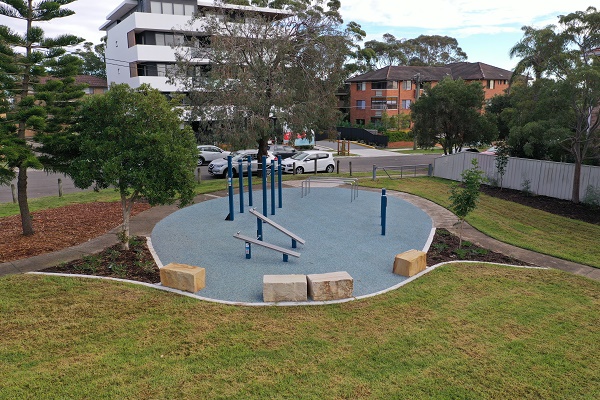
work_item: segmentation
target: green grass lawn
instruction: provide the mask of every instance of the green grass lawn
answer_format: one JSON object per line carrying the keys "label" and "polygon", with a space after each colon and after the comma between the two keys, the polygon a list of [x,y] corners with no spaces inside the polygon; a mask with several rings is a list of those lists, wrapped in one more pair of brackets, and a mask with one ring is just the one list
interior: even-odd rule
{"label": "green grass lawn", "polygon": [[400,289],[373,298],[336,305],[292,307],[236,307],[208,303],[144,287],[114,282],[33,275],[15,275],[0,278],[0,399],[32,398],[157,399],[189,398],[200,399],[384,399],[424,398],[499,399],[534,398],[593,399],[600,398],[600,282],[554,270],[517,269],[475,264],[443,266]]}
{"label": "green grass lawn", "polygon": [[[516,246],[568,260],[600,268],[600,226],[551,214],[546,212],[512,202],[492,197],[482,194],[477,209],[467,217],[467,221],[475,228],[491,237]],[[367,186],[408,192],[431,200],[447,208],[450,203],[448,199],[451,181],[434,178],[386,179],[380,178],[375,181],[365,180],[360,183]]]}

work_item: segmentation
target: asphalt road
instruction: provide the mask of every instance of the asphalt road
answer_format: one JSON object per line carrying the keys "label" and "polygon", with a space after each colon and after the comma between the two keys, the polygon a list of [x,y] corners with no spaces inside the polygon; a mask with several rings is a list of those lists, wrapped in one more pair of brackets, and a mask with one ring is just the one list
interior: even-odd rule
{"label": "asphalt road", "polygon": [[[385,156],[362,156],[340,157],[335,159],[340,161],[340,170],[343,174],[349,172],[351,162],[353,172],[371,172],[375,163],[378,167],[389,166],[401,166],[433,163],[433,160],[440,155],[392,155],[387,152],[376,153],[379,150],[370,150],[367,154],[385,154]],[[48,196],[58,196],[58,179],[62,179],[63,193],[72,193],[82,190],[75,187],[71,179],[61,174],[49,173],[42,171],[34,170],[30,170],[28,174],[28,198],[34,198]],[[0,203],[5,203],[12,202],[12,194],[10,186],[0,186]],[[207,173],[209,166],[205,165],[200,168],[202,180],[216,179]],[[358,152],[365,147],[357,146],[359,147],[351,147],[350,151]],[[16,180],[12,182],[16,185]]]}

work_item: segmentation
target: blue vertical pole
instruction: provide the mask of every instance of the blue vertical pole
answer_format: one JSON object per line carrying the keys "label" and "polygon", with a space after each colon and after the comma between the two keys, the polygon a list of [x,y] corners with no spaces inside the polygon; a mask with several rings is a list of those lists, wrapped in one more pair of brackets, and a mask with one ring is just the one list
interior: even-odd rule
{"label": "blue vertical pole", "polygon": [[263,200],[263,215],[267,216],[267,164],[266,166],[267,162],[266,156],[262,156],[262,178]]}
{"label": "blue vertical pole", "polygon": [[228,178],[228,184],[229,206],[229,220],[232,221],[234,220],[234,198],[232,182],[232,156],[228,156],[228,170],[227,174]]}
{"label": "blue vertical pole", "polygon": [[251,244],[250,242],[246,242],[245,245],[245,249],[246,259],[251,259]]}
{"label": "blue vertical pole", "polygon": [[238,161],[238,168],[239,174],[238,172],[239,180],[239,199],[240,203],[239,207],[240,209],[240,213],[244,213],[244,194],[243,173],[243,161],[241,157]]}
{"label": "blue vertical pole", "polygon": [[257,216],[257,239],[261,241],[263,241],[263,226],[262,222],[264,222],[259,218]]}
{"label": "blue vertical pole", "polygon": [[381,223],[382,233],[380,234],[385,235],[386,233],[386,216],[387,202],[386,189],[384,188],[382,189],[381,206]]}
{"label": "blue vertical pole", "polygon": [[275,215],[275,182],[276,178],[275,167],[275,160],[274,158],[271,162],[271,215]]}
{"label": "blue vertical pole", "polygon": [[249,206],[252,207],[253,205],[252,181],[252,164],[251,166],[252,157],[248,155],[247,163],[248,163],[247,167],[248,175],[248,188]]}
{"label": "blue vertical pole", "polygon": [[279,196],[278,200],[279,202],[278,207],[282,209],[282,158],[278,156],[278,192]]}

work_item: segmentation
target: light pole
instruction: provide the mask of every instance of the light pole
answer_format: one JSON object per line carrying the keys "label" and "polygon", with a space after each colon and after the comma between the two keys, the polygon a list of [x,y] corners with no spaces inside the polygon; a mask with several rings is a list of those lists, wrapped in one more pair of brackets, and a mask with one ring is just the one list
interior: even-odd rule
{"label": "light pole", "polygon": [[[413,82],[414,80],[416,86],[415,95],[415,102],[418,101],[420,95],[421,77],[420,73],[417,73],[417,74],[413,76]],[[417,150],[417,137],[415,133],[414,135],[413,150]]]}

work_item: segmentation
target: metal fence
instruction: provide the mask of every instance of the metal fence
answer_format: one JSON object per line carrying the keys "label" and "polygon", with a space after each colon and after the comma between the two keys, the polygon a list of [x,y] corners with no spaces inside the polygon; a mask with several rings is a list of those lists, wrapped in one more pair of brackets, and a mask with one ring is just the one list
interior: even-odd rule
{"label": "metal fence", "polygon": [[[502,181],[502,187],[519,190],[527,190],[534,194],[568,200],[572,199],[574,164],[510,157]],[[487,178],[491,181],[499,184],[500,179],[495,163],[495,156],[467,152],[435,158],[433,176],[457,181],[461,180],[461,173],[466,169],[472,168],[471,161],[474,157],[478,160],[479,168],[484,171]],[[600,189],[600,167],[583,165],[581,170],[580,199],[584,200],[589,186]]]}

